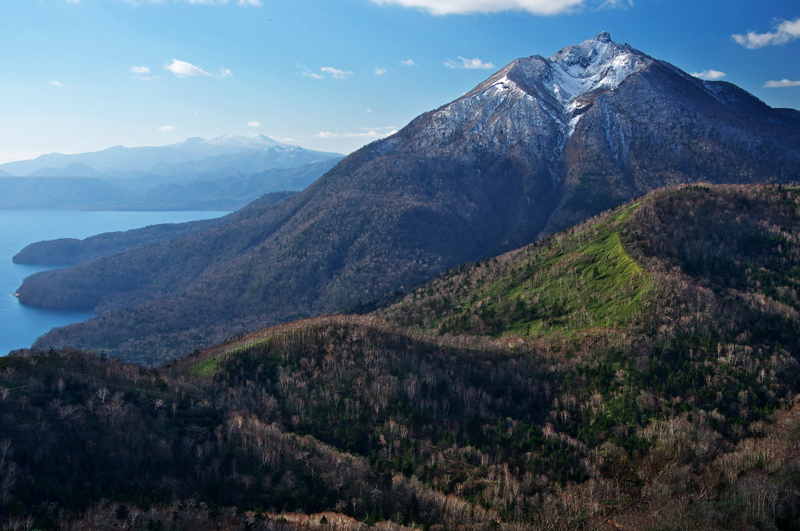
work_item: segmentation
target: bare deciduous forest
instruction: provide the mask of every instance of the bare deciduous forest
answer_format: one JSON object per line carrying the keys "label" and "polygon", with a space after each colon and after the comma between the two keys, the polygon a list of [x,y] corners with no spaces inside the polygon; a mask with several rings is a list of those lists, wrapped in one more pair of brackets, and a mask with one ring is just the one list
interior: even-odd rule
{"label": "bare deciduous forest", "polygon": [[491,259],[455,268],[371,314],[327,316],[298,321],[238,337],[170,364],[148,368],[78,350],[20,351],[0,360],[0,524],[9,529],[405,529],[647,529],[800,529],[800,301],[797,296],[800,190],[791,187],[691,185],[659,191],[532,245]]}

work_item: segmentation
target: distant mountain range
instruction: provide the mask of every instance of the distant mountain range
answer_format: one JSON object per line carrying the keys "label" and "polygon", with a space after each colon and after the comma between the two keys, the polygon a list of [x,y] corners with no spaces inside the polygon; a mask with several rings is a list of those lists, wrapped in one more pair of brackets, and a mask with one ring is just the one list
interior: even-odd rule
{"label": "distant mountain range", "polygon": [[6,163],[0,166],[0,207],[126,209],[236,209],[265,193],[286,190],[301,190],[329,169],[343,155],[307,150],[301,147],[277,142],[263,135],[252,137],[226,135],[212,139],[191,138],[181,143],[166,146],[127,148],[118,146],[97,152],[78,154],[47,154],[32,160]]}
{"label": "distant mountain range", "polygon": [[730,83],[703,81],[628,46],[614,43],[606,32],[594,38],[564,49],[549,58],[534,56],[515,60],[458,100],[418,117],[398,133],[352,153],[300,194],[204,232],[63,270],[41,273],[28,278],[19,290],[22,303],[51,308],[90,308],[100,313],[97,318],[50,333],[36,343],[40,346],[74,345],[114,351],[126,357],[153,363],[261,326],[338,310],[416,285],[453,266],[520,247],[660,187],[680,183],[790,182],[800,179],[800,111],[773,108]]}
{"label": "distant mountain range", "polygon": [[[127,148],[119,145],[101,151],[78,154],[46,154],[31,160],[10,162],[0,165],[0,170],[15,176],[37,176],[90,177],[95,176],[118,177],[129,177],[141,174],[154,175],[191,175],[215,171],[233,169],[249,173],[254,173],[273,168],[285,168],[337,158],[340,154],[307,150],[298,146],[280,143],[264,135],[252,137],[232,135],[225,135],[206,140],[196,136],[179,143],[163,146]],[[198,164],[206,160],[209,164]]]}

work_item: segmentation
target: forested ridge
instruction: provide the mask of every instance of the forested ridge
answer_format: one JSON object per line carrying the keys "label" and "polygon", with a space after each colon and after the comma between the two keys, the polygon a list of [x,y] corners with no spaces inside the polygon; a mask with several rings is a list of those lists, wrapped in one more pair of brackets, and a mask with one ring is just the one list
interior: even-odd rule
{"label": "forested ridge", "polygon": [[361,528],[494,529],[800,529],[800,383],[797,275],[800,226],[800,189],[790,187],[693,185],[659,191],[526,248],[451,270],[370,315],[335,315],[298,321],[239,336],[170,364],[148,368],[73,349],[16,352],[0,361],[0,524],[16,529],[354,529]]}

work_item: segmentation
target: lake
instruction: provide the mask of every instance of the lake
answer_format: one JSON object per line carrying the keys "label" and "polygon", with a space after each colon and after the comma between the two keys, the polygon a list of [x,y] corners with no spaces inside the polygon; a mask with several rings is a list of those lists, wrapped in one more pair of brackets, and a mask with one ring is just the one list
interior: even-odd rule
{"label": "lake", "polygon": [[38,241],[69,237],[82,239],[99,233],[126,230],[162,223],[174,223],[219,217],[228,213],[204,211],[154,212],[41,210],[0,209],[0,357],[12,350],[29,347],[40,336],[55,327],[82,321],[93,316],[92,312],[48,310],[34,308],[22,305],[13,295],[27,275],[53,268],[49,267],[14,264],[11,258],[28,244]]}

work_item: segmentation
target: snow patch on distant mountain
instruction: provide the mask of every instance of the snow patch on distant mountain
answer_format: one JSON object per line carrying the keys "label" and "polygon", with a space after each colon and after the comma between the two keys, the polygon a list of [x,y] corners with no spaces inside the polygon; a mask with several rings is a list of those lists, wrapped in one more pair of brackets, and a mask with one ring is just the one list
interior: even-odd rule
{"label": "snow patch on distant mountain", "polygon": [[[176,174],[188,167],[195,173],[207,173],[215,171],[250,169],[253,173],[279,167],[283,168],[340,157],[340,154],[311,151],[297,146],[281,143],[263,135],[252,136],[225,135],[207,140],[196,136],[172,145],[128,148],[117,146],[96,152],[66,155],[55,153],[41,156],[32,160],[10,162],[0,166],[0,170],[17,176],[60,176],[62,170],[78,164],[81,168],[68,171],[69,176],[75,176],[78,169],[85,175],[98,173],[108,177],[124,177],[149,172],[157,175]],[[229,166],[218,166],[222,162],[230,162]],[[208,168],[203,166],[204,160],[209,162]]]}

